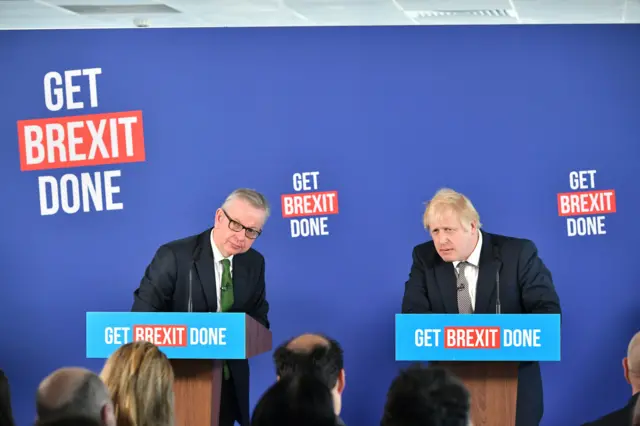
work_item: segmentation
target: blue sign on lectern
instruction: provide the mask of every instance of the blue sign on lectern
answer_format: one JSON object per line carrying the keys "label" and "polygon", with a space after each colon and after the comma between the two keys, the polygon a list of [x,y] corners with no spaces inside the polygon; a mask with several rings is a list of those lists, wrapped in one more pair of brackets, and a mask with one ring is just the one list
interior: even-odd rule
{"label": "blue sign on lectern", "polygon": [[246,315],[242,313],[158,313],[136,312],[87,312],[86,317],[86,357],[106,359],[118,348],[124,344],[133,341],[145,340],[154,343],[170,358],[193,359],[246,359]]}
{"label": "blue sign on lectern", "polygon": [[561,320],[559,314],[397,314],[396,319],[396,331],[395,336],[396,360],[401,361],[561,361]]}

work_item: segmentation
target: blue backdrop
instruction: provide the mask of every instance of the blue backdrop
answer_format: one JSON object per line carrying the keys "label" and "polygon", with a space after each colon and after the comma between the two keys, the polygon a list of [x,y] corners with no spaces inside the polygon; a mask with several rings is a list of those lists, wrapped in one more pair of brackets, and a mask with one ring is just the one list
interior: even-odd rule
{"label": "blue backdrop", "polygon": [[[247,186],[264,191],[275,210],[256,246],[265,256],[270,313],[275,343],[302,332],[317,331],[330,334],[344,344],[347,374],[343,416],[349,425],[375,425],[379,420],[388,386],[401,364],[394,362],[394,314],[399,311],[413,246],[429,238],[420,223],[425,202],[439,187],[450,186],[465,193],[475,202],[487,231],[532,238],[553,273],[564,311],[562,362],[543,365],[546,425],[577,424],[623,405],[631,392],[623,380],[620,360],[640,322],[640,288],[633,272],[640,229],[634,225],[640,204],[636,187],[640,126],[640,26],[576,26],[119,30],[67,31],[7,31],[0,33],[0,118],[2,195],[2,284],[0,319],[0,366],[10,376],[18,425],[33,421],[35,388],[45,375],[63,365],[85,365],[99,372],[103,362],[84,358],[84,312],[130,309],[133,292],[156,248],[166,241],[202,231],[211,224],[214,211],[233,188]],[[141,110],[144,122],[145,162],[21,172],[18,120]],[[37,177],[121,170],[114,199],[124,204],[122,210],[41,215]],[[604,216],[606,235],[568,236],[566,219],[558,215],[557,193],[570,192],[570,171],[595,169],[595,188],[616,191],[617,211]],[[338,191],[339,214],[327,216],[328,236],[291,238],[290,220],[282,217],[280,194],[293,193],[293,173],[318,171],[318,191]],[[43,80],[47,72],[97,68],[98,107],[91,108],[88,76],[74,77],[84,109],[51,111],[46,108]],[[269,353],[252,360],[252,404],[275,378]]]}

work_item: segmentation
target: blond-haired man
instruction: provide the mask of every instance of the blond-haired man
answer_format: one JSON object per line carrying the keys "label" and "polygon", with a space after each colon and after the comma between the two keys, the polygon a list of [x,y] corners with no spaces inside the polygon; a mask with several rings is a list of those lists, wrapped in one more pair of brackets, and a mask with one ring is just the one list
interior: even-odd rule
{"label": "blond-haired man", "polygon": [[[416,246],[413,250],[413,260],[402,303],[402,313],[481,313],[561,313],[560,302],[553,283],[551,274],[540,258],[535,244],[530,240],[491,234],[481,230],[480,216],[467,196],[450,189],[440,189],[427,204],[423,219],[424,226],[432,237],[431,241]],[[522,362],[519,367],[518,393],[516,415],[516,426],[538,426],[543,416],[543,396],[540,370],[538,362]],[[500,298],[496,298],[497,278],[498,273],[500,284]]]}

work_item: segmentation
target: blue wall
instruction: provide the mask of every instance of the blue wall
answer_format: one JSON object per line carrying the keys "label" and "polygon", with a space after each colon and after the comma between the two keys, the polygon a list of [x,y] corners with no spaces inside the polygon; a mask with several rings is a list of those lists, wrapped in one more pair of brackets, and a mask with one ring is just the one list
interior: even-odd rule
{"label": "blue wall", "polygon": [[[0,317],[0,365],[11,379],[18,425],[27,425],[34,418],[34,391],[43,376],[62,365],[85,365],[99,372],[103,361],[84,359],[84,311],[128,310],[143,270],[161,243],[206,229],[227,192],[244,185],[265,191],[275,212],[256,246],[267,258],[267,284],[275,343],[306,331],[326,332],[343,342],[348,376],[343,415],[348,425],[376,425],[379,419],[388,385],[400,366],[394,362],[394,313],[398,312],[414,246],[429,237],[421,227],[422,204],[441,186],[451,186],[467,194],[475,202],[486,231],[532,238],[553,273],[563,307],[563,362],[543,365],[546,410],[543,425],[576,424],[623,405],[629,394],[620,365],[627,343],[640,324],[640,287],[633,271],[640,232],[636,224],[640,121],[640,26],[554,26],[133,30],[0,32],[0,141],[0,176],[3,196],[1,261],[3,276]],[[137,110],[143,111],[145,162],[21,172],[17,125],[18,120]],[[123,210],[40,215],[38,177],[121,169],[116,197]],[[595,189],[615,189],[618,212],[604,216],[606,234],[568,237],[566,219],[558,216],[556,194],[571,191],[569,173],[575,170],[595,170]],[[291,238],[289,220],[282,217],[279,195],[293,192],[292,174],[319,170],[318,191],[338,190],[340,213],[327,218],[329,236]],[[48,111],[44,103],[43,78],[47,72],[96,67],[103,71],[97,78],[98,107],[90,108],[88,78],[76,78],[85,109]],[[252,405],[274,378],[269,354],[252,360]]]}

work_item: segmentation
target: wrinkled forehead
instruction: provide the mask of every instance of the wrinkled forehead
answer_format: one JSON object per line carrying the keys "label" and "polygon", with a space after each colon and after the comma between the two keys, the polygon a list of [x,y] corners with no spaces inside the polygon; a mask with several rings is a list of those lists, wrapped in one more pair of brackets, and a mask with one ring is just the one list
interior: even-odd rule
{"label": "wrinkled forehead", "polygon": [[459,213],[450,206],[437,206],[433,209],[429,211],[428,217],[429,225],[429,229],[432,230],[440,228],[457,228],[462,227],[461,218]]}
{"label": "wrinkled forehead", "polygon": [[246,201],[241,199],[234,199],[225,208],[226,212],[232,220],[239,222],[246,227],[256,229],[261,229],[265,221],[266,212],[262,209],[256,208]]}

